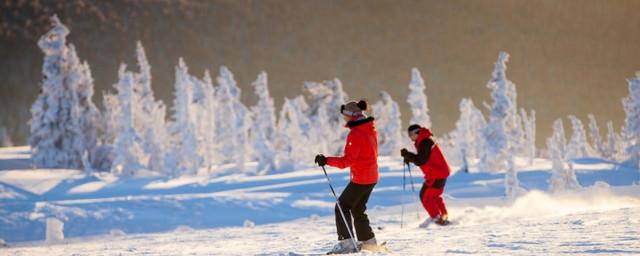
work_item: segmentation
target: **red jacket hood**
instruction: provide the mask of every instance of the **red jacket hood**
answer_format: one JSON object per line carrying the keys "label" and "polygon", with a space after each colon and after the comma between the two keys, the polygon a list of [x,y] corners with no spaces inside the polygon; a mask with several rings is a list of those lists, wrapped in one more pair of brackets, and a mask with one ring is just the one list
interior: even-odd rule
{"label": "red jacket hood", "polygon": [[423,140],[432,137],[433,134],[432,133],[428,128],[420,128],[417,139],[416,138],[415,144],[418,145]]}

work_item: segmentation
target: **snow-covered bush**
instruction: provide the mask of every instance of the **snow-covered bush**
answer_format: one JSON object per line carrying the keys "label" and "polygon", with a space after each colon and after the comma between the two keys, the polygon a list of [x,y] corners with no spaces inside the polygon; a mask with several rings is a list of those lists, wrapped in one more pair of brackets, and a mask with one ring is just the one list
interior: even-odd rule
{"label": "snow-covered bush", "polygon": [[640,72],[637,72],[635,77],[628,79],[629,96],[623,99],[622,101],[626,115],[625,120],[625,124],[623,130],[623,137],[626,143],[626,153],[628,156],[625,162],[631,167],[640,168]]}
{"label": "snow-covered bush", "polygon": [[376,119],[376,124],[379,140],[379,155],[397,155],[402,147],[402,129],[400,111],[398,104],[396,103],[386,91],[381,91],[380,94],[381,100],[374,104],[373,109],[373,115]]}
{"label": "snow-covered bush", "polygon": [[99,113],[92,101],[93,91],[93,81],[87,62],[80,63],[73,45],[67,46],[66,37],[70,32],[60,21],[56,15],[51,18],[53,28],[40,38],[38,45],[45,55],[43,67],[44,78],[40,95],[36,99],[31,108],[31,134],[29,141],[32,152],[32,159],[35,165],[43,167],[51,167],[82,168],[83,164],[82,158],[84,154],[94,155],[97,143],[97,127],[99,120]]}
{"label": "snow-covered bush", "polygon": [[451,132],[450,137],[452,144],[452,150],[448,151],[452,153],[449,157],[461,166],[460,170],[467,172],[473,162],[472,160],[477,159],[482,146],[482,132],[486,125],[486,121],[480,110],[476,108],[471,99],[466,98],[461,100],[459,108],[460,110],[460,116],[456,124],[455,130]]}
{"label": "snow-covered bush", "polygon": [[276,118],[274,102],[270,95],[268,87],[268,78],[266,72],[262,72],[258,76],[257,80],[252,84],[258,97],[258,101],[256,105],[251,108],[253,119],[253,126],[251,130],[251,136],[256,157],[258,161],[258,165],[257,169],[258,173],[274,172],[276,168],[274,141],[276,130]]}
{"label": "snow-covered bush", "polygon": [[557,119],[553,125],[553,133],[551,137],[546,140],[549,157],[552,162],[551,177],[549,181],[549,186],[551,191],[561,191],[569,189],[575,189],[580,187],[572,167],[566,168],[567,157],[566,157],[568,152],[562,119]]}
{"label": "snow-covered bush", "polygon": [[583,124],[580,119],[572,115],[568,115],[571,122],[573,132],[568,146],[567,153],[567,160],[571,161],[583,157],[592,156],[592,150],[586,139],[586,132],[584,128]]}
{"label": "snow-covered bush", "polygon": [[412,114],[410,124],[418,124],[424,127],[430,127],[432,126],[429,114],[428,113],[429,111],[427,101],[427,97],[425,93],[426,86],[420,72],[417,68],[413,68],[411,72],[411,80],[409,84],[409,94],[407,98],[407,102],[410,106]]}

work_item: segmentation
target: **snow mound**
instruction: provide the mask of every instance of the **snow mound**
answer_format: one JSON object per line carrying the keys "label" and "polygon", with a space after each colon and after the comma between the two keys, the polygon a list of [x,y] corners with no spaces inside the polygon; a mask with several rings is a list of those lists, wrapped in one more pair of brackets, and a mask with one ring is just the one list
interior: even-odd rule
{"label": "snow mound", "polygon": [[335,206],[335,202],[330,202],[319,200],[304,199],[302,200],[297,200],[292,203],[291,206],[295,208],[322,208],[333,209]]}
{"label": "snow mound", "polygon": [[178,233],[189,233],[194,231],[195,230],[191,227],[186,225],[181,225],[175,228],[177,229],[173,230]]}
{"label": "snow mound", "polygon": [[111,231],[110,229],[109,235],[113,237],[121,237],[126,235],[126,232],[123,231],[119,229],[112,229]]}
{"label": "snow mound", "polygon": [[50,243],[53,242],[58,242],[64,240],[64,235],[63,231],[64,227],[64,223],[61,221],[55,218],[47,218],[46,223],[46,242]]}
{"label": "snow mound", "polygon": [[244,221],[243,226],[246,228],[251,228],[255,227],[255,223],[252,221],[248,219]]}

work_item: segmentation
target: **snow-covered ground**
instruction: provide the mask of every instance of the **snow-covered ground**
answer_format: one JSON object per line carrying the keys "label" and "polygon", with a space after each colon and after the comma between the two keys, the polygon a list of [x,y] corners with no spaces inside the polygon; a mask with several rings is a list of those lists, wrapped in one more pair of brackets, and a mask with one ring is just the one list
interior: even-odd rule
{"label": "snow-covered ground", "polygon": [[[336,237],[333,216],[333,200],[321,170],[311,166],[295,172],[257,176],[249,176],[233,174],[217,177],[185,177],[170,179],[165,177],[119,178],[109,175],[85,175],[82,171],[31,169],[27,147],[0,148],[0,238],[8,243],[6,247],[0,246],[0,255],[287,255],[291,252],[308,253],[321,253],[330,249]],[[403,169],[399,159],[383,157],[380,161],[381,179],[368,204],[370,217],[379,241],[388,241],[388,247],[397,255],[434,255],[447,254],[502,255],[601,254],[640,254],[640,172],[598,159],[583,159],[576,162],[578,180],[584,188],[578,191],[548,194],[548,185],[550,162],[540,158],[531,166],[522,165],[518,176],[521,186],[530,191],[514,200],[504,199],[504,173],[457,173],[449,179],[445,193],[453,225],[446,227],[431,226],[425,229],[418,228],[418,223],[426,216],[409,185],[404,193],[402,189]],[[63,222],[65,241],[44,241],[46,233],[46,219],[55,218]],[[328,169],[336,189],[340,191],[348,182],[348,172]],[[405,207],[404,228],[399,228],[403,202]],[[413,168],[413,177],[419,190],[418,169]]]}

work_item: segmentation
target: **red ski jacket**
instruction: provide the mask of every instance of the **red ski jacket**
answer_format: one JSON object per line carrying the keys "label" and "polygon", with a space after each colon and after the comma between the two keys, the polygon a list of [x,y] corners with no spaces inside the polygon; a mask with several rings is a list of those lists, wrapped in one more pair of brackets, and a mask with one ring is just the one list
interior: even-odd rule
{"label": "red ski jacket", "polygon": [[327,165],[333,166],[342,169],[350,166],[351,172],[351,182],[364,185],[369,184],[374,184],[378,182],[378,171],[377,158],[378,154],[377,133],[374,124],[374,117],[369,118],[348,122],[346,126],[350,129],[344,149],[344,156],[340,157],[327,157]]}
{"label": "red ski jacket", "polygon": [[[415,144],[416,150],[420,155],[420,150],[430,151],[428,158],[425,163],[420,164],[419,166],[423,173],[426,181],[433,181],[436,179],[442,179],[447,178],[450,174],[450,168],[447,161],[442,152],[440,148],[431,138],[432,134],[430,130],[425,128],[421,128],[418,134]],[[423,143],[430,148],[424,149],[420,148]]]}

